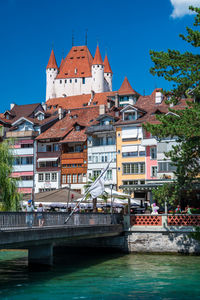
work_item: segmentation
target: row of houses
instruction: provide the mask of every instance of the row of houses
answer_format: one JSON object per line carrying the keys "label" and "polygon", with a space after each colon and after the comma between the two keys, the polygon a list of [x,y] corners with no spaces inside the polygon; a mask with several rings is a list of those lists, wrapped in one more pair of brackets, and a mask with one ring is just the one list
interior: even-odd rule
{"label": "row of houses", "polygon": [[[106,176],[105,185],[114,189],[131,193],[136,198],[151,198],[151,190],[154,186],[173,179],[174,168],[164,155],[177,143],[172,139],[158,140],[143,129],[142,124],[148,122],[157,123],[156,114],[169,114],[168,106],[165,102],[161,89],[155,89],[151,95],[143,96],[136,92],[131,86],[127,78],[125,78],[119,90],[99,93],[93,91],[89,94],[75,95],[59,98],[52,98],[43,103],[24,105],[11,104],[10,109],[0,116],[0,124],[3,129],[1,133],[3,139],[14,138],[12,149],[14,157],[13,171],[12,176],[19,178],[19,191],[25,194],[39,193],[53,190],[63,187],[69,187],[73,190],[82,193],[84,192],[84,186],[89,178],[97,177],[110,160],[112,160]],[[173,108],[183,109],[187,102],[183,99]]]}

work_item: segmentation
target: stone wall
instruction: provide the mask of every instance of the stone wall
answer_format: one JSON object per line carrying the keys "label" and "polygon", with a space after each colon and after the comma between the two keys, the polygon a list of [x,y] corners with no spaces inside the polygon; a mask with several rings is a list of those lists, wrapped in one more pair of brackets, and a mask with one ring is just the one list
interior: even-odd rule
{"label": "stone wall", "polygon": [[138,232],[129,232],[127,236],[127,240],[128,248],[129,252],[148,253],[175,253],[196,254],[200,254],[200,242],[197,241],[190,237],[189,233],[181,232],[142,232],[136,231]]}

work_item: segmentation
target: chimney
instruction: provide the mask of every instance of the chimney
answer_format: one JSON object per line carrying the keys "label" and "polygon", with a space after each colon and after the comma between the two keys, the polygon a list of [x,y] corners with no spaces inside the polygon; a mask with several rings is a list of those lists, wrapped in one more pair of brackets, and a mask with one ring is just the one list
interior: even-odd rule
{"label": "chimney", "polygon": [[15,104],[16,103],[11,103],[10,106],[10,110],[12,110],[14,108]]}
{"label": "chimney", "polygon": [[62,108],[63,107],[59,107],[58,109],[58,113],[59,119],[60,120],[63,118],[64,112]]}
{"label": "chimney", "polygon": [[47,109],[47,104],[46,103],[42,103],[42,106],[45,112]]}
{"label": "chimney", "polygon": [[115,107],[118,107],[119,105],[119,100],[117,92],[115,95]]}
{"label": "chimney", "polygon": [[105,105],[100,105],[99,108],[99,114],[101,115],[105,114]]}

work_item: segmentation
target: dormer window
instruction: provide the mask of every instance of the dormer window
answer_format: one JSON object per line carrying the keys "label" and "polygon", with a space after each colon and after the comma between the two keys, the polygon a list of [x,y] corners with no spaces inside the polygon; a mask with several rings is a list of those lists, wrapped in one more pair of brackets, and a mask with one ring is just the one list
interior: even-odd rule
{"label": "dormer window", "polygon": [[135,111],[131,111],[133,112],[124,112],[124,118],[123,116],[124,121],[132,121],[137,119],[137,115]]}
{"label": "dormer window", "polygon": [[43,120],[44,119],[44,115],[43,114],[39,114],[37,117],[38,120]]}

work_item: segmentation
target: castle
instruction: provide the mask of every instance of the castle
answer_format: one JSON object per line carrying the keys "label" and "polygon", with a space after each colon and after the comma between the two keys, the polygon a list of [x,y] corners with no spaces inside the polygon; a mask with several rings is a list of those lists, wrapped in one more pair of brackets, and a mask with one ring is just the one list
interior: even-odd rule
{"label": "castle", "polygon": [[106,54],[104,61],[102,59],[100,52],[99,47],[97,46],[94,58],[92,56],[87,46],[84,46],[73,46],[66,57],[66,58],[61,61],[60,67],[58,67],[55,56],[54,51],[52,50],[46,69],[46,101],[50,99],[55,98],[66,97],[76,95],[89,94],[93,91],[95,93],[99,93],[112,91],[112,80],[113,74]]}

